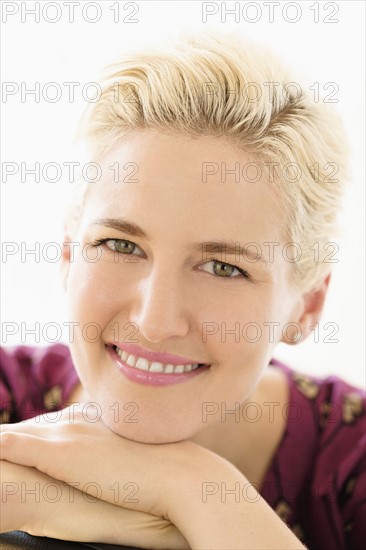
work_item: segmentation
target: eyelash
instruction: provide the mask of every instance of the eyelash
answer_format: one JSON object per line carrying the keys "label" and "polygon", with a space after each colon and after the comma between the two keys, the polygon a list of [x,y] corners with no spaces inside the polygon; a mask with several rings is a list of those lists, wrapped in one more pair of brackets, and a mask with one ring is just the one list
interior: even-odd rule
{"label": "eyelash", "polygon": [[[224,262],[217,258],[212,258],[203,263],[217,262],[234,268],[243,276],[241,277],[236,276],[232,277],[221,277],[214,274],[213,276],[217,278],[225,280],[240,279],[243,277],[249,281],[253,280],[252,279],[248,272],[240,268],[235,265]],[[109,241],[117,241],[129,243],[138,248],[138,245],[133,242],[126,239],[106,238],[101,238],[103,239],[98,239],[88,244],[94,247],[97,247],[102,245]],[[109,247],[106,247],[111,251],[116,252],[119,254],[123,254],[123,252],[119,252]],[[125,254],[128,255],[133,255],[131,254]]]}

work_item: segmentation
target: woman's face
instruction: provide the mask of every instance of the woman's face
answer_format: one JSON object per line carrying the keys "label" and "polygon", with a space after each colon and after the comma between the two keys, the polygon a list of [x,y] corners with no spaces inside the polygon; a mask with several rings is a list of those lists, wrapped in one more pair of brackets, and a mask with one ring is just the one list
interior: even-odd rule
{"label": "woman's face", "polygon": [[[293,266],[281,252],[287,241],[283,207],[267,180],[263,165],[261,179],[256,182],[244,180],[245,166],[251,159],[221,138],[171,136],[142,129],[133,133],[105,159],[100,180],[91,187],[75,241],[80,243],[71,259],[67,259],[67,291],[70,321],[75,323],[74,341],[69,344],[83,386],[91,401],[98,403],[104,422],[114,431],[130,439],[150,443],[165,443],[187,439],[221,418],[214,412],[224,406],[228,410],[249,398],[271,358],[273,350],[297,306],[298,296],[290,283]],[[191,362],[210,364],[209,368],[198,367],[189,374],[155,374],[150,378],[142,369],[142,379],[135,379],[136,366],[121,370],[121,361],[109,346],[117,342],[123,350],[133,343],[144,350],[179,355]],[[146,236],[117,228],[116,222],[121,220],[139,226]],[[236,253],[232,255],[218,245],[210,249],[204,243],[226,242],[235,245]],[[106,244],[89,246],[100,239],[109,239]],[[238,252],[241,246],[248,246],[247,254]],[[164,376],[173,383],[161,383]]]}

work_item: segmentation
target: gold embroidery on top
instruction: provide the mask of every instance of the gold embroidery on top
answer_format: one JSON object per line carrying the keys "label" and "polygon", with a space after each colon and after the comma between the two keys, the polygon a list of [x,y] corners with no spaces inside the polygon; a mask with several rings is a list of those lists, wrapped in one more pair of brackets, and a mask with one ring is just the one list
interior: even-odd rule
{"label": "gold embroidery on top", "polygon": [[362,397],[356,393],[350,393],[344,395],[342,406],[343,421],[348,424],[355,422],[356,416],[360,415],[363,409]]}
{"label": "gold embroidery on top", "polygon": [[319,386],[309,377],[298,373],[294,373],[293,378],[297,387],[305,396],[309,399],[315,399],[319,392]]}
{"label": "gold embroidery on top", "polygon": [[274,510],[281,519],[282,519],[286,524],[288,520],[292,510],[288,503],[283,500],[279,501]]}
{"label": "gold embroidery on top", "polygon": [[10,418],[10,414],[9,411],[5,410],[0,412],[0,424],[4,424],[9,423]]}
{"label": "gold embroidery on top", "polygon": [[357,478],[355,477],[353,477],[349,479],[345,488],[345,495],[349,497],[352,493],[354,489],[356,482]]}
{"label": "gold embroidery on top", "polygon": [[60,386],[56,385],[51,388],[44,396],[44,405],[47,410],[51,410],[54,409],[60,405],[62,401],[62,390]]}
{"label": "gold embroidery on top", "polygon": [[301,541],[305,540],[305,534],[300,524],[298,523],[291,528],[293,532]]}

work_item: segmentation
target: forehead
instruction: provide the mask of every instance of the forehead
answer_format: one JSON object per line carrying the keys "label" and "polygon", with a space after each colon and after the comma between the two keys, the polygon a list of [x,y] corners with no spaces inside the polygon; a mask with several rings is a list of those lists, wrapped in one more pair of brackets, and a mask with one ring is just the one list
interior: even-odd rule
{"label": "forehead", "polygon": [[141,226],[152,225],[166,230],[168,225],[171,231],[183,225],[187,234],[192,233],[214,233],[226,238],[236,238],[248,241],[262,239],[284,241],[283,206],[273,184],[269,183],[263,165],[222,138],[208,136],[192,137],[180,135],[169,135],[150,130],[133,131],[109,153],[100,165],[100,179],[92,185],[87,197],[84,215],[84,224],[91,223],[92,218],[130,216]]}

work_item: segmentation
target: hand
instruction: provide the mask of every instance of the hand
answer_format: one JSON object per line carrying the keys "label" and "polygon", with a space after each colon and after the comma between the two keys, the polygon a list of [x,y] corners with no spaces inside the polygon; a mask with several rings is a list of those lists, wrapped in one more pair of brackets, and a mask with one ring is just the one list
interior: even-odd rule
{"label": "hand", "polygon": [[2,458],[10,462],[35,468],[47,475],[70,485],[74,482],[78,482],[77,488],[84,492],[106,502],[167,519],[169,515],[168,510],[169,494],[175,487],[178,480],[195,469],[202,453],[213,454],[199,446],[187,441],[172,444],[156,445],[135,442],[119,436],[109,429],[100,419],[91,423],[92,414],[89,409],[87,418],[80,407],[72,406],[57,412],[14,424],[2,424],[1,431]]}
{"label": "hand", "polygon": [[1,460],[0,463],[2,512],[0,518],[0,533],[19,529],[32,535],[83,542],[101,542],[111,544],[129,545],[141,548],[175,550],[186,550],[190,548],[187,542],[178,530],[169,521],[141,512],[134,511],[94,499],[75,488],[54,479],[32,468]]}
{"label": "hand", "polygon": [[[76,481],[81,484],[82,491],[109,503],[168,519],[177,526],[191,548],[243,549],[264,548],[301,549],[305,548],[260,495],[254,504],[243,499],[239,503],[215,498],[208,502],[202,501],[202,485],[207,481],[232,487],[249,482],[232,464],[215,454],[189,441],[160,445],[137,443],[126,439],[109,430],[101,420],[91,424],[83,417],[81,409],[76,410],[71,422],[68,417],[71,408],[53,413],[60,416],[59,421],[51,423],[49,414],[46,421],[40,417],[16,424],[1,425],[2,456],[6,461],[33,467],[55,479],[63,481],[69,485]],[[138,492],[123,499],[114,495],[116,485],[124,490],[129,482]]]}

